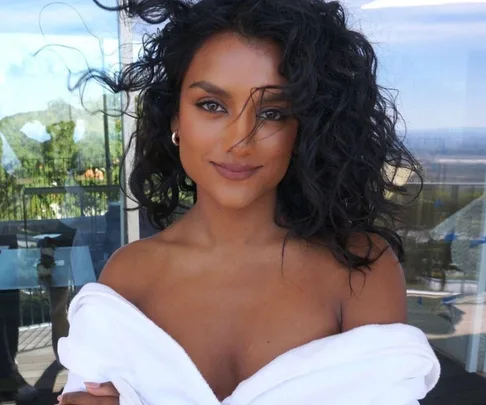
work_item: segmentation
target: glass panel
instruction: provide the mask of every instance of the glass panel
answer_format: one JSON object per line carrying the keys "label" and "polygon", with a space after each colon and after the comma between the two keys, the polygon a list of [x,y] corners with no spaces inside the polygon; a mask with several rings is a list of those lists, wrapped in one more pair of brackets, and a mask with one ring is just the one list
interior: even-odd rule
{"label": "glass panel", "polygon": [[119,63],[117,13],[105,13],[90,1],[75,0],[58,3],[45,0],[3,0],[0,5],[1,24],[0,29],[0,228],[0,401],[28,400],[37,395],[42,403],[53,404],[67,377],[56,362],[57,340],[68,332],[66,307],[72,297],[82,285],[96,280],[106,260],[120,244],[123,236],[119,184],[119,172],[122,149],[120,120],[101,113],[119,108],[119,99],[92,84],[81,93],[69,91],[68,84],[74,84],[79,73],[88,68],[117,68]]}
{"label": "glass panel", "polygon": [[[137,60],[139,55],[142,50],[142,43],[145,35],[151,35],[162,29],[166,25],[166,21],[158,25],[149,24],[138,18],[130,19],[132,26],[131,37],[133,40],[131,44],[133,48],[133,60]],[[140,238],[146,238],[152,236],[161,230],[157,227],[153,226],[150,221],[144,207],[139,210],[139,234]],[[193,204],[192,196],[191,198],[181,192],[181,206],[175,216],[181,215],[189,209]]]}
{"label": "glass panel", "polygon": [[[449,2],[385,0],[367,1],[353,0],[347,4],[355,18],[356,27],[362,29],[374,43],[380,62],[380,80],[385,86],[399,90],[398,104],[407,128],[406,142],[423,165],[425,185],[419,197],[407,206],[403,235],[407,254],[405,265],[408,287],[409,322],[423,330],[428,336],[442,363],[443,374],[438,386],[422,403],[463,405],[483,403],[486,396],[486,337],[485,333],[486,241],[485,203],[486,143],[486,3],[471,4],[458,0]],[[410,187],[411,193],[419,191],[412,177]]]}

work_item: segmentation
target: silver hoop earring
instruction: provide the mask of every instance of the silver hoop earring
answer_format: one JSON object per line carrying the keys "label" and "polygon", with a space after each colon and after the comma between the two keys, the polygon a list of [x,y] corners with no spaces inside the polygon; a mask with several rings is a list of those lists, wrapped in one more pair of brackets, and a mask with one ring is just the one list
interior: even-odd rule
{"label": "silver hoop earring", "polygon": [[179,142],[178,131],[174,131],[172,134],[172,142],[175,146],[179,146]]}

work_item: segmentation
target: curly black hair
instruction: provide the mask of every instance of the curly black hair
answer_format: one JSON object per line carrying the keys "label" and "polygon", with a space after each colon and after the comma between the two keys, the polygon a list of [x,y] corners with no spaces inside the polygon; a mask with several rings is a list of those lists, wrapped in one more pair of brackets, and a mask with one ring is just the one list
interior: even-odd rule
{"label": "curly black hair", "polygon": [[[217,33],[231,31],[248,38],[269,39],[280,45],[282,54],[281,73],[289,83],[285,88],[290,98],[292,113],[299,123],[295,154],[284,178],[278,187],[278,223],[289,230],[289,235],[326,245],[340,262],[352,269],[368,267],[378,258],[372,254],[371,234],[378,234],[393,248],[399,259],[403,259],[403,245],[394,224],[400,213],[400,204],[387,197],[387,193],[405,194],[406,188],[393,183],[394,173],[402,167],[419,174],[419,166],[398,135],[396,127],[400,117],[390,92],[377,84],[377,59],[373,48],[364,35],[348,28],[346,11],[337,1],[327,2],[319,0],[202,0],[197,2],[180,0],[123,0],[118,7],[108,7],[94,0],[101,7],[108,10],[127,12],[130,17],[137,17],[150,24],[166,24],[155,33],[145,36],[139,59],[112,76],[99,71],[89,71],[77,85],[93,77],[109,86],[115,92],[139,92],[136,127],[132,138],[135,142],[135,161],[128,185],[141,208],[145,207],[153,224],[162,229],[179,206],[181,191],[196,196],[196,187],[184,172],[177,149],[171,142],[171,120],[177,112],[182,82],[194,54],[208,38]],[[367,255],[357,255],[350,247],[350,240],[357,234],[367,235],[370,245]]]}

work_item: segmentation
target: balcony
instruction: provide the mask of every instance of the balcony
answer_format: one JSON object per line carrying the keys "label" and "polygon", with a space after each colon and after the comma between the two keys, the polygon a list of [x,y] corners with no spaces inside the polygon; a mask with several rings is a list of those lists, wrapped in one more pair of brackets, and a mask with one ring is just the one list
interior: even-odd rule
{"label": "balcony", "polygon": [[[478,373],[467,373],[466,368],[469,345],[474,333],[479,343],[476,357],[486,357],[486,319],[482,320],[482,327],[477,330],[477,312],[486,317],[478,299],[484,295],[478,290],[478,274],[471,264],[478,262],[478,252],[483,243],[479,229],[484,189],[483,183],[431,183],[425,185],[422,195],[410,205],[406,213],[407,230],[403,234],[408,255],[405,265],[409,291],[409,322],[425,331],[436,349],[443,365],[443,375],[438,386],[422,403],[428,405],[477,405],[486,398],[486,380]],[[76,244],[88,247],[96,275],[100,271],[106,259],[120,243],[121,225],[120,217],[112,214],[119,211],[120,190],[117,185],[107,185],[103,179],[86,178],[83,168],[63,186],[43,184],[40,180],[12,188],[6,183],[0,185],[0,190],[7,190],[3,197],[10,198],[12,189],[15,195],[6,209],[0,212],[0,235],[14,235],[19,249],[36,248],[39,234],[59,234],[68,247]],[[66,372],[57,365],[52,347],[51,324],[48,301],[43,289],[22,289],[18,360],[20,372],[28,382],[39,389],[40,395],[36,403],[53,405],[66,380]],[[457,254],[458,242],[463,256]],[[469,255],[470,259],[455,260]],[[75,289],[71,289],[70,296],[75,295]],[[31,176],[38,179],[43,176]]]}

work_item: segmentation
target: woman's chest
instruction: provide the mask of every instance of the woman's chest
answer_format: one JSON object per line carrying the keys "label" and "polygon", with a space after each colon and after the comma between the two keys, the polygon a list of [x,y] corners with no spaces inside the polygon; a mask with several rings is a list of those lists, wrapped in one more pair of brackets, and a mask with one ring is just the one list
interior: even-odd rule
{"label": "woman's chest", "polygon": [[185,350],[217,396],[221,399],[230,395],[239,383],[252,375],[281,354],[316,339],[339,333],[339,324],[335,299],[331,295],[327,301],[316,295],[315,286],[301,281],[297,283],[276,281],[263,277],[256,283],[255,278],[234,280],[208,276],[179,282],[165,282],[159,286],[154,284],[152,288],[138,304],[143,312],[177,341]]}

